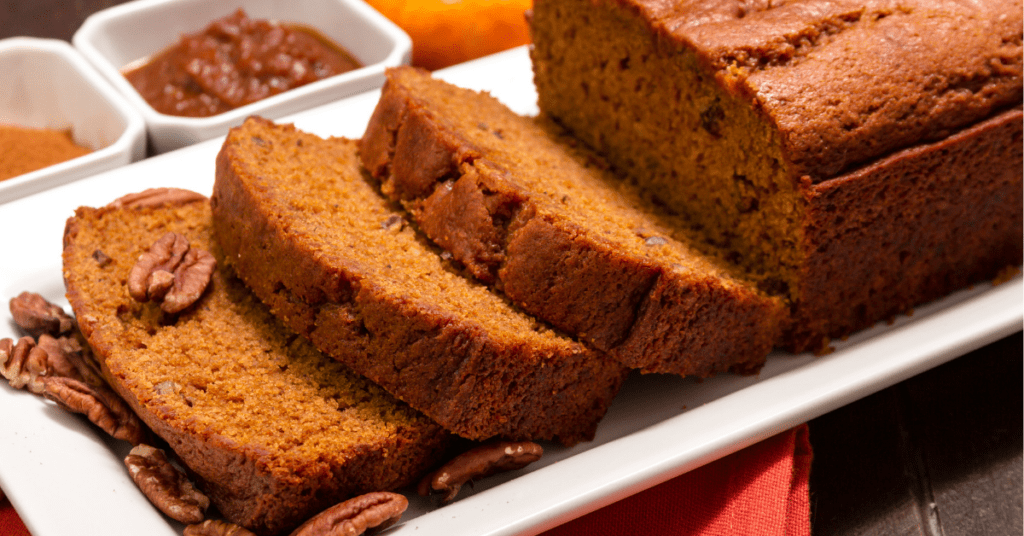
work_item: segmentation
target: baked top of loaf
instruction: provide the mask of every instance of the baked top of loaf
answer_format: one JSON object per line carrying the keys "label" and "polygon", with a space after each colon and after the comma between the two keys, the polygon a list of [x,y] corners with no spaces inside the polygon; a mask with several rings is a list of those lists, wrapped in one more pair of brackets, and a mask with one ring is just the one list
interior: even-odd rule
{"label": "baked top of loaf", "polygon": [[[265,535],[292,528],[326,507],[355,494],[407,485],[439,458],[450,436],[439,426],[316,350],[312,345],[283,327],[231,272],[212,236],[209,202],[198,194],[157,206],[112,205],[101,208],[80,207],[66,225],[63,259],[68,297],[83,331],[102,365],[106,378],[151,428],[166,441],[201,482],[203,488],[227,519]],[[176,315],[163,313],[158,303],[140,303],[129,296],[125,280],[139,256],[168,231],[187,237],[190,247],[210,251],[219,262],[208,288],[195,304]]]}
{"label": "baked top of loaf", "polygon": [[536,0],[533,5],[531,54],[539,108],[601,154],[656,202],[680,213],[709,247],[739,265],[761,288],[789,299],[790,321],[782,344],[794,350],[825,348],[829,337],[840,337],[942,294],[1019,258],[1020,196],[1021,2],[923,2],[787,0],[780,1]]}
{"label": "baked top of loaf", "polygon": [[1018,0],[957,1],[953,0],[808,0],[740,2],[735,0],[613,0],[643,18],[655,34],[695,52],[707,69],[730,91],[749,100],[781,130],[784,151],[794,177],[809,176],[815,183],[895,150],[938,139],[989,116],[1000,109],[1022,102],[1022,3]]}
{"label": "baked top of loaf", "polygon": [[773,344],[782,313],[780,304],[734,277],[725,266],[689,248],[676,228],[665,224],[672,216],[640,198],[608,170],[601,159],[549,124],[516,114],[489,95],[456,87],[413,68],[390,68],[381,99],[362,140],[361,153],[365,166],[384,181],[382,190],[405,203],[428,236],[449,251],[477,277],[493,284],[526,310],[586,340],[630,366],[647,371],[705,376],[727,370],[748,371],[758,369]]}
{"label": "baked top of loaf", "polygon": [[454,272],[436,249],[425,244],[403,217],[401,209],[380,196],[360,167],[355,141],[338,138],[327,139],[252,117],[229,133],[220,153],[213,198],[214,220],[218,238],[243,280],[294,330],[309,337],[319,348],[369,378],[457,434],[476,440],[497,436],[519,439],[556,439],[569,444],[592,437],[597,424],[625,376],[625,369],[613,360],[555,332],[509,305],[500,297]]}

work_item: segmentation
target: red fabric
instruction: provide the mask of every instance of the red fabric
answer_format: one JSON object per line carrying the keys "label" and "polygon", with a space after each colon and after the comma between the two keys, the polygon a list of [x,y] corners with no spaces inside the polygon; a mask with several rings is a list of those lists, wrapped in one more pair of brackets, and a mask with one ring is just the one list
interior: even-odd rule
{"label": "red fabric", "polygon": [[[613,536],[643,534],[647,536],[810,536],[809,477],[812,455],[807,424],[795,428],[546,532],[541,536]],[[0,498],[0,536],[30,536],[8,500]]]}
{"label": "red fabric", "polygon": [[7,536],[30,536],[29,532],[11,505],[10,501],[0,493],[0,535]]}
{"label": "red fabric", "polygon": [[541,536],[619,536],[641,534],[648,536],[810,536],[809,477],[812,455],[807,424],[795,428],[572,521],[546,532]]}

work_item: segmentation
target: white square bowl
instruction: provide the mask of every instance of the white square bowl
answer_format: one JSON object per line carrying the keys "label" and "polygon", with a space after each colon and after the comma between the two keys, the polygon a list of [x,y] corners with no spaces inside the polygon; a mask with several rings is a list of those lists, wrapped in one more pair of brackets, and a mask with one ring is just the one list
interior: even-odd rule
{"label": "white square bowl", "polygon": [[[71,41],[82,53],[126,98],[144,117],[153,149],[157,152],[165,152],[224,134],[252,114],[274,119],[351,95],[379,87],[383,84],[385,68],[410,63],[412,42],[406,33],[361,0],[231,0],[225,1],[193,0],[139,0],[104,10],[88,17]],[[199,32],[215,20],[230,14],[242,7],[250,18],[302,24],[314,28],[352,54],[364,67],[293,89],[225,113],[203,118],[178,117],[159,113],[148,104],[119,71],[129,63],[152,55],[177,43],[181,35]]]}
{"label": "white square bowl", "polygon": [[93,151],[88,154],[12,178],[0,182],[0,204],[59,185],[139,160],[145,156],[145,127],[142,117],[68,43],[59,40],[16,37],[0,41],[0,122],[27,127],[69,130],[75,143]]}

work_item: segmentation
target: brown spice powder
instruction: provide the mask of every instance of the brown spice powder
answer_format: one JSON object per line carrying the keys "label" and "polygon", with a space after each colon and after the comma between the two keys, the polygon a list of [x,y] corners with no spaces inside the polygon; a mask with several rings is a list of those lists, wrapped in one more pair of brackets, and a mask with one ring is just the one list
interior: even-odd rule
{"label": "brown spice powder", "polygon": [[0,181],[4,180],[90,153],[90,150],[75,144],[71,137],[70,130],[40,129],[23,127],[16,125],[0,124]]}

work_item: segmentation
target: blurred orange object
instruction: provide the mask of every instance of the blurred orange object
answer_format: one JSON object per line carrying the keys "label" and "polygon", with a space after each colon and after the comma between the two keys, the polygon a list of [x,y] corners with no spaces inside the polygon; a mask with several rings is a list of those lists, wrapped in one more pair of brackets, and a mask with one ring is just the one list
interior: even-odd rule
{"label": "blurred orange object", "polygon": [[528,43],[529,37],[524,12],[532,7],[532,0],[366,0],[371,5],[407,32],[413,41],[412,65],[432,70],[452,65]]}

